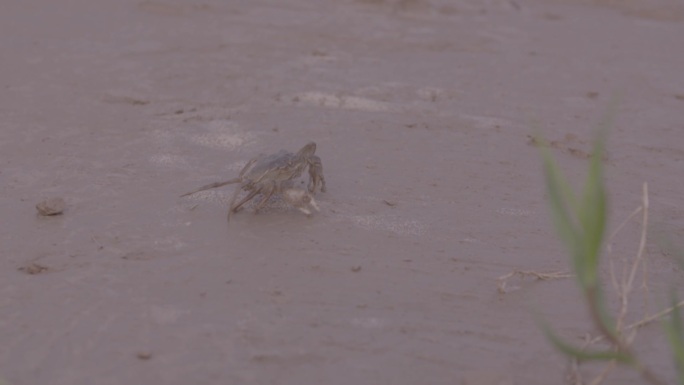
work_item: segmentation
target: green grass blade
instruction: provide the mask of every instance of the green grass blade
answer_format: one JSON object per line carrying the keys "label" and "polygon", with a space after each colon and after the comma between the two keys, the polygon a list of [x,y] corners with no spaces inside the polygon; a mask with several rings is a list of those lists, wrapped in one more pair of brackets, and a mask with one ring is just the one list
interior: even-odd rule
{"label": "green grass blade", "polygon": [[574,194],[567,184],[549,151],[543,147],[541,150],[543,156],[545,179],[551,207],[552,216],[557,233],[571,251],[573,256],[581,251],[577,249],[581,244],[579,234],[576,229],[570,210],[573,205],[571,201],[574,201]]}
{"label": "green grass blade", "polygon": [[585,291],[586,299],[589,306],[589,309],[594,321],[600,329],[602,333],[614,341],[618,341],[618,336],[615,325],[604,303],[600,285],[596,285],[587,288]]}
{"label": "green grass blade", "polygon": [[585,278],[590,285],[595,285],[598,278],[598,267],[605,227],[607,213],[606,194],[603,179],[602,161],[603,155],[603,133],[599,133],[599,136],[595,142],[590,165],[578,214],[583,237],[584,248],[583,257],[585,260]]}
{"label": "green grass blade", "polygon": [[665,321],[665,327],[670,345],[672,350],[675,363],[677,369],[678,381],[679,385],[684,385],[684,332],[682,329],[682,323],[681,316],[678,306],[677,308],[678,300],[674,290],[671,296],[671,302],[673,309],[670,319]]}

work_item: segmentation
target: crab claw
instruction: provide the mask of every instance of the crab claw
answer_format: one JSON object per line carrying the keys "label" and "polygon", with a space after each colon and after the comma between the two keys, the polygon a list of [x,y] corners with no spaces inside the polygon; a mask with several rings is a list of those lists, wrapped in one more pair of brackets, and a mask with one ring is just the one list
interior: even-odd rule
{"label": "crab claw", "polygon": [[285,201],[302,212],[308,216],[312,215],[312,209],[318,212],[320,210],[314,198],[310,192],[304,189],[298,188],[288,188],[283,191],[283,197]]}

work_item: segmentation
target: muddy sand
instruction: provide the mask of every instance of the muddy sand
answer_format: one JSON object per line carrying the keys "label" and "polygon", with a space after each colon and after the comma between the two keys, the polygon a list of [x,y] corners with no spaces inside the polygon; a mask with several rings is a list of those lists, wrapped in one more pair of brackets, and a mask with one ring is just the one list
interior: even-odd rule
{"label": "muddy sand", "polygon": [[[620,100],[611,126],[605,163],[610,200],[609,233],[641,203],[643,182],[649,185],[651,225],[681,235],[684,228],[684,43],[684,5],[678,1],[503,0],[181,1],[42,1],[4,3],[0,14],[1,68],[0,118],[0,378],[3,384],[445,384],[490,385],[566,383],[567,361],[548,344],[535,321],[534,312],[554,325],[559,334],[579,344],[583,335],[594,331],[572,279],[545,281],[511,279],[503,295],[497,289],[497,278],[514,270],[567,271],[571,265],[550,223],[538,151],[530,136],[541,131],[570,180],[581,183],[596,126],[616,94]],[[276,199],[257,216],[248,208],[225,220],[232,185],[179,199],[181,194],[211,182],[233,178],[254,155],[301,148],[308,141],[316,141],[329,189],[315,196],[321,211],[309,218]],[[647,244],[649,303],[636,293],[628,321],[663,308],[670,287],[684,281],[673,259],[652,236]],[[641,329],[637,342],[639,355],[663,378],[672,382],[675,372],[659,324]],[[614,238],[613,255],[632,257],[637,251],[640,226],[633,220]],[[41,216],[35,205],[50,198],[63,198],[63,213]],[[605,384],[639,384],[643,381],[631,371],[617,370]],[[585,366],[586,377],[597,374],[601,367]]]}

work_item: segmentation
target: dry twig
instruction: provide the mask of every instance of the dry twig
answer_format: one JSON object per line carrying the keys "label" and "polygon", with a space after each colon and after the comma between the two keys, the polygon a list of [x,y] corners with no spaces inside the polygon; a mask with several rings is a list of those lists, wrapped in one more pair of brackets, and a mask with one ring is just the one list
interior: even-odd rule
{"label": "dry twig", "polygon": [[519,276],[521,279],[525,279],[527,277],[533,277],[539,280],[547,280],[569,278],[574,276],[568,272],[560,271],[550,272],[546,273],[542,273],[534,271],[525,271],[517,269],[513,271],[498,278],[497,281],[498,292],[501,294],[507,294],[507,283],[509,279],[515,276]]}

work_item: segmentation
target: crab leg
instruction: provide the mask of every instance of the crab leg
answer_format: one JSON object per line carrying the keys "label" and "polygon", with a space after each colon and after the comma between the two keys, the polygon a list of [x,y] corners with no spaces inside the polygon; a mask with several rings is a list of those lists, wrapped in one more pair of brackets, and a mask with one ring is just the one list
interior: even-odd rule
{"label": "crab leg", "polygon": [[259,158],[254,158],[247,162],[239,174],[239,176],[241,179],[248,170],[258,159]]}
{"label": "crab leg", "polygon": [[321,160],[318,156],[312,155],[309,160],[309,167],[308,171],[310,176],[309,181],[308,188],[311,193],[315,193],[316,188],[320,185],[320,192],[326,192],[326,188],[325,179],[323,175],[323,169]]}
{"label": "crab leg", "polygon": [[240,207],[253,198],[260,192],[260,189],[255,189],[250,192],[246,197],[236,204],[234,202],[236,199],[240,190],[240,187],[238,187],[235,192],[232,198],[228,214],[228,221],[232,214],[238,211]]}
{"label": "crab leg", "polygon": [[262,190],[262,198],[259,202],[255,207],[255,213],[256,213],[265,206],[268,201],[272,196],[276,190],[275,182],[274,182],[266,188]]}
{"label": "crab leg", "polygon": [[243,168],[240,172],[238,177],[229,180],[224,182],[217,182],[206,185],[199,188],[190,192],[184,194],[179,197],[184,197],[198,192],[220,187],[230,184],[243,182],[241,181],[244,175],[248,170],[257,160],[257,157],[249,161]]}
{"label": "crab leg", "polygon": [[230,184],[242,182],[240,177],[223,182],[217,182],[206,185],[199,188],[190,192],[184,194],[179,197],[184,197],[198,192],[220,187]]}

